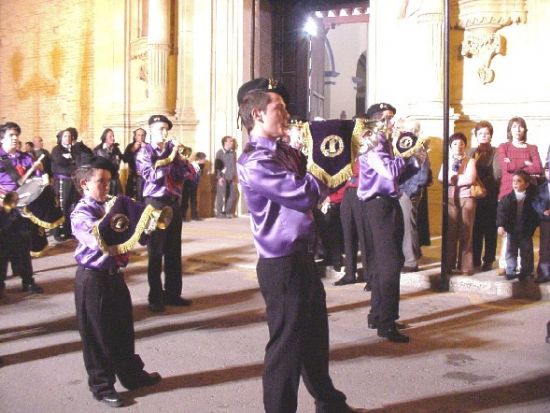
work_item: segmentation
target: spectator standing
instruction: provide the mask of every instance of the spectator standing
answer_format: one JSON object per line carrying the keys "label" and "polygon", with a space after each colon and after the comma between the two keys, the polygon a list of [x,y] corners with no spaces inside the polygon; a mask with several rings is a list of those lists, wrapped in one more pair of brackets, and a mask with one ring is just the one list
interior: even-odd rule
{"label": "spectator standing", "polygon": [[[344,193],[340,208],[340,216],[342,227],[344,247],[344,259],[345,273],[343,277],[336,281],[333,285],[339,286],[356,283],[358,278],[362,279],[368,284],[364,287],[369,290],[368,281],[365,245],[361,214],[361,204],[357,195],[357,191],[359,176],[359,163],[356,159],[352,166],[352,175],[348,180],[344,186]],[[357,277],[357,261],[359,249],[361,250],[362,268],[362,277]]]}
{"label": "spectator standing", "polygon": [[481,267],[481,271],[488,271],[492,269],[496,254],[497,234],[496,217],[498,202],[500,168],[496,148],[491,145],[493,133],[493,127],[490,122],[482,120],[475,125],[473,133],[476,139],[478,144],[477,148],[471,148],[468,152],[468,156],[475,160],[477,177],[486,189],[486,197],[476,199],[476,210],[473,231],[473,263],[474,267]]}
{"label": "spectator standing", "polygon": [[108,128],[103,131],[103,132],[100,138],[101,142],[98,146],[95,147],[93,152],[96,156],[100,156],[110,161],[114,167],[109,190],[109,195],[117,195],[122,192],[122,189],[119,176],[120,163],[122,159],[122,154],[119,148],[119,144],[115,142],[114,133],[112,129]]}
{"label": "spectator standing", "polygon": [[76,165],[72,136],[70,130],[63,130],[57,133],[57,144],[52,150],[52,169],[54,190],[60,206],[64,214],[65,220],[58,228],[54,230],[54,238],[60,242],[72,238],[72,231],[70,218],[72,207],[78,200],[79,196],[71,177],[76,169]]}
{"label": "spectator standing", "polygon": [[77,129],[73,127],[70,127],[66,129],[70,133],[71,137],[72,153],[77,166],[79,166],[86,162],[93,156],[93,152],[91,148],[90,148],[81,141],[78,140],[79,133]]}
{"label": "spectator standing", "polygon": [[51,167],[51,155],[49,151],[44,148],[43,138],[40,136],[36,136],[33,138],[34,148],[34,155],[37,160],[41,155],[45,155],[41,161],[44,166],[44,172],[50,177],[50,182],[53,175]]}
{"label": "spectator standing", "polygon": [[539,216],[540,222],[539,262],[537,268],[537,278],[534,280],[538,283],[542,283],[550,281],[550,167],[549,162],[546,162],[544,169],[546,180],[537,187],[537,194],[535,199],[533,205]]}
{"label": "spectator standing", "polygon": [[187,220],[186,216],[189,206],[191,210],[191,219],[197,221],[201,220],[198,213],[197,204],[197,192],[203,168],[206,161],[206,155],[202,152],[197,152],[192,162],[188,163],[188,167],[190,171],[189,178],[185,180],[182,193],[182,200],[181,211],[183,219]]}
{"label": "spectator standing", "polygon": [[128,164],[128,176],[126,186],[126,195],[135,199],[141,202],[143,201],[143,188],[144,182],[143,178],[136,168],[136,155],[141,148],[141,147],[145,145],[146,132],[143,128],[139,128],[133,131],[133,140],[126,146],[123,156],[123,161]]}
{"label": "spectator standing", "polygon": [[[447,272],[451,273],[455,269],[466,275],[473,275],[473,258],[472,235],[476,208],[476,204],[470,189],[476,178],[475,160],[466,155],[467,139],[463,133],[458,132],[449,137],[450,153],[448,177],[448,219],[447,242]],[[439,181],[443,181],[443,165],[439,173]]]}
{"label": "spectator standing", "polygon": [[[514,173],[520,170],[526,171],[529,175],[536,176],[542,176],[543,170],[541,161],[537,146],[533,145],[527,144],[527,126],[525,120],[520,117],[514,117],[509,120],[507,128],[507,140],[509,141],[498,146],[497,153],[501,174],[499,193],[499,201],[512,191],[512,181]],[[500,275],[504,275],[506,267],[506,233],[500,236],[502,237],[500,257],[499,261]]]}
{"label": "spectator standing", "polygon": [[[538,215],[533,206],[533,191],[529,190],[531,178],[527,171],[519,170],[512,175],[512,191],[500,200],[497,212],[497,224],[499,235],[507,235],[506,264],[506,271],[505,275],[507,280],[511,280],[517,278],[521,281],[532,275],[534,267],[533,235],[538,225],[539,221]],[[521,257],[521,268],[518,273],[518,250]]]}
{"label": "spectator standing", "polygon": [[216,218],[232,218],[234,205],[237,198],[237,180],[236,157],[235,146],[233,137],[225,135],[222,139],[222,148],[217,151],[214,164],[217,181],[216,190]]}

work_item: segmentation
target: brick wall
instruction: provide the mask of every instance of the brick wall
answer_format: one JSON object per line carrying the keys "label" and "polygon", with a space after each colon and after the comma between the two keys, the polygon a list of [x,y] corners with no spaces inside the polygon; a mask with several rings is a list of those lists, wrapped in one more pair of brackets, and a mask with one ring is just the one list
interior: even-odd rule
{"label": "brick wall", "polygon": [[92,89],[94,52],[92,25],[94,17],[92,2],[87,0],[18,0],[17,2],[7,1],[0,2],[0,14],[4,23],[0,26],[0,61],[4,62],[0,70],[0,121],[13,120],[22,126],[22,141],[30,140],[36,134],[42,135],[48,148],[54,145],[57,131],[70,126],[76,127],[85,139],[90,134],[89,129],[93,116]]}

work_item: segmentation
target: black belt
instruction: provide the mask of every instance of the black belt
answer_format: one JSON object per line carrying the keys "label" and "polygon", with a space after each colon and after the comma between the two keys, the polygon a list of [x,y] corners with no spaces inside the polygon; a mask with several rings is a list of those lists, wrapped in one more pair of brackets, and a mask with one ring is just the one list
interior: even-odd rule
{"label": "black belt", "polygon": [[118,267],[103,270],[99,270],[88,267],[82,266],[80,267],[85,271],[93,274],[106,276],[107,275],[111,276],[116,275],[122,274],[121,269]]}
{"label": "black belt", "polygon": [[367,202],[378,199],[388,200],[392,202],[397,202],[398,204],[398,198],[395,198],[388,195],[387,195],[376,194],[366,199],[364,202]]}
{"label": "black belt", "polygon": [[166,205],[173,204],[179,202],[179,197],[174,195],[174,196],[153,197],[150,196],[146,197],[146,200],[150,200],[150,202],[155,203],[161,203]]}

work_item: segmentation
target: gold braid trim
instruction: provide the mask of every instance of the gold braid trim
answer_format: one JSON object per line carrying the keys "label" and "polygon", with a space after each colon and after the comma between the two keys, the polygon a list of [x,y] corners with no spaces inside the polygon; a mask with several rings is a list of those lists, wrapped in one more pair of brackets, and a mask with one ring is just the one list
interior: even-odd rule
{"label": "gold braid trim", "polygon": [[305,152],[308,156],[307,170],[331,188],[335,188],[337,187],[349,179],[352,175],[352,165],[357,156],[361,143],[361,136],[367,128],[365,122],[361,119],[356,119],[351,141],[351,163],[348,164],[335,175],[331,175],[315,163],[312,156],[313,150],[313,140],[308,122],[304,122],[300,127],[303,131]]}
{"label": "gold braid trim", "polygon": [[396,147],[397,140],[393,138],[393,146],[394,156],[405,158],[408,158],[412,156],[417,152],[422,149],[426,149],[430,141],[431,140],[427,137],[418,137],[416,143],[413,147],[402,153],[400,153]]}
{"label": "gold braid trim", "polygon": [[153,217],[156,210],[152,205],[147,205],[141,215],[133,234],[128,240],[121,244],[109,246],[104,241],[99,232],[99,225],[103,220],[107,214],[99,220],[97,224],[93,226],[92,231],[98,242],[100,249],[105,253],[111,256],[125,254],[131,250],[139,240],[142,234],[148,226],[149,220]]}
{"label": "gold braid trim", "polygon": [[32,222],[37,225],[43,228],[48,229],[53,229],[61,225],[65,221],[65,217],[63,216],[57,220],[53,222],[48,222],[40,219],[30,212],[27,208],[28,207],[24,207],[22,216],[23,215]]}
{"label": "gold braid trim", "polygon": [[156,168],[168,165],[173,162],[175,158],[178,153],[178,147],[174,146],[170,155],[166,158],[161,159],[156,161],[154,166],[155,170]]}

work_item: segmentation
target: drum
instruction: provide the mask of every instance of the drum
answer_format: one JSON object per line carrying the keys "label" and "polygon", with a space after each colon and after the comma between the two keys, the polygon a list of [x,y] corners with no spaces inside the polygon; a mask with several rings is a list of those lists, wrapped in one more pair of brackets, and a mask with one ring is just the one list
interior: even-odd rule
{"label": "drum", "polygon": [[17,205],[18,208],[22,208],[25,207],[34,201],[40,196],[46,185],[43,182],[42,178],[33,178],[28,180],[16,190],[19,196],[19,201]]}
{"label": "drum", "polygon": [[62,211],[58,204],[53,188],[43,182],[41,178],[35,178],[26,181],[22,186],[17,189],[19,200],[17,206],[20,210],[22,215],[27,218],[40,227],[47,229],[52,229],[57,227],[63,223],[65,219]]}
{"label": "drum", "polygon": [[171,221],[173,212],[171,207],[166,207],[161,210],[134,200],[128,196],[120,195],[109,199],[106,203],[106,213],[93,228],[92,232],[96,238],[102,251],[110,255],[117,255],[126,253],[135,246],[138,242],[142,245],[146,244],[150,233],[157,229],[164,229],[169,226]]}

